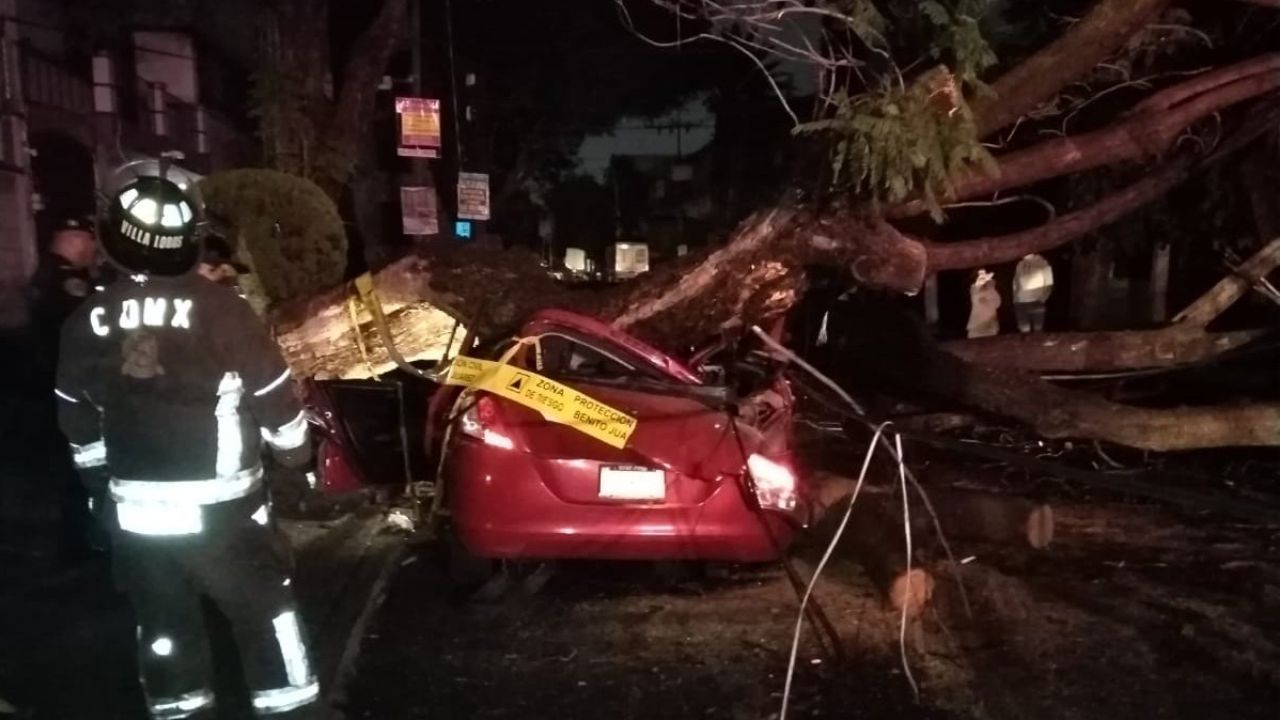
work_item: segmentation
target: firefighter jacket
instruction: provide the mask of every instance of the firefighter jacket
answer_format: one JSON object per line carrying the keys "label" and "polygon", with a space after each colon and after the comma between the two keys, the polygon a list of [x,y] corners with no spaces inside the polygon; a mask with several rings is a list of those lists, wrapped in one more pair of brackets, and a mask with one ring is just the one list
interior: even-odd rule
{"label": "firefighter jacket", "polygon": [[289,371],[266,328],[247,303],[233,291],[192,273],[181,277],[137,277],[117,283],[83,303],[64,324],[57,384],[60,422],[81,469],[105,465],[109,473],[111,495],[117,503],[208,505],[247,496],[258,488],[262,475],[260,455],[263,440],[280,454],[309,450],[306,417],[293,391]]}

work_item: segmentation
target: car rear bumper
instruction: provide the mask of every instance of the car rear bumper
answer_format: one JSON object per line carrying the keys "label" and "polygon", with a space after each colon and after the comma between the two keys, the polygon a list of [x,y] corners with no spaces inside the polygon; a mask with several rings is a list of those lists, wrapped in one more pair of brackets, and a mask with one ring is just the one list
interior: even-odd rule
{"label": "car rear bumper", "polygon": [[452,444],[444,472],[451,504],[455,532],[469,552],[485,558],[532,559],[705,560],[739,562],[764,562],[779,558],[793,539],[794,525],[784,514],[753,509],[739,487],[725,482],[700,505],[678,507],[635,504],[616,505],[569,503],[556,496],[542,483],[529,456],[516,451],[500,451],[466,440]]}

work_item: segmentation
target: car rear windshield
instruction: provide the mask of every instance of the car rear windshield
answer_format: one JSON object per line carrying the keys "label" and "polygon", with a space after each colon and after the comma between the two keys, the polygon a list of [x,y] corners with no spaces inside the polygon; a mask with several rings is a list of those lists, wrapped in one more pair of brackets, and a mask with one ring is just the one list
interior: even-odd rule
{"label": "car rear windshield", "polygon": [[636,379],[667,381],[673,380],[651,366],[647,362],[620,348],[607,346],[603,343],[592,343],[580,338],[558,333],[549,333],[540,336],[530,365],[537,371],[548,376],[613,381],[622,381]]}

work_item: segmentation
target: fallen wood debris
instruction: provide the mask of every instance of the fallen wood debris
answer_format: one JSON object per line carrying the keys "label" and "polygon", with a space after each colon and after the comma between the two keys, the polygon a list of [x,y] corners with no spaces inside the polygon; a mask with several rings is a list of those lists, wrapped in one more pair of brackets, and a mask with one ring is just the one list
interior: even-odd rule
{"label": "fallen wood debris", "polygon": [[[1005,543],[1023,544],[1037,550],[1046,548],[1052,543],[1054,535],[1054,514],[1051,506],[1015,496],[983,491],[931,486],[928,491],[944,532],[950,537]],[[814,477],[819,507],[823,510],[841,506],[851,494],[855,483],[854,479],[820,471]],[[891,492],[891,488],[868,486],[863,489],[864,496],[859,502],[868,514],[887,516],[893,514],[892,505],[898,501]],[[921,517],[912,522],[912,532],[919,533],[931,531],[929,518]],[[901,528],[897,528],[896,538],[901,536]]]}

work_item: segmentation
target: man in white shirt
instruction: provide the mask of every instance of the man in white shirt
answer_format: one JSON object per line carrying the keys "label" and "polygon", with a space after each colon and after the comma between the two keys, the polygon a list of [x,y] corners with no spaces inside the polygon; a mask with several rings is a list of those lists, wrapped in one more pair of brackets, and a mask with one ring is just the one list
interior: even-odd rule
{"label": "man in white shirt", "polygon": [[1024,257],[1016,266],[1013,287],[1015,313],[1020,331],[1024,333],[1033,332],[1042,332],[1044,329],[1047,301],[1052,291],[1054,279],[1052,267],[1045,258],[1037,254],[1031,254]]}

